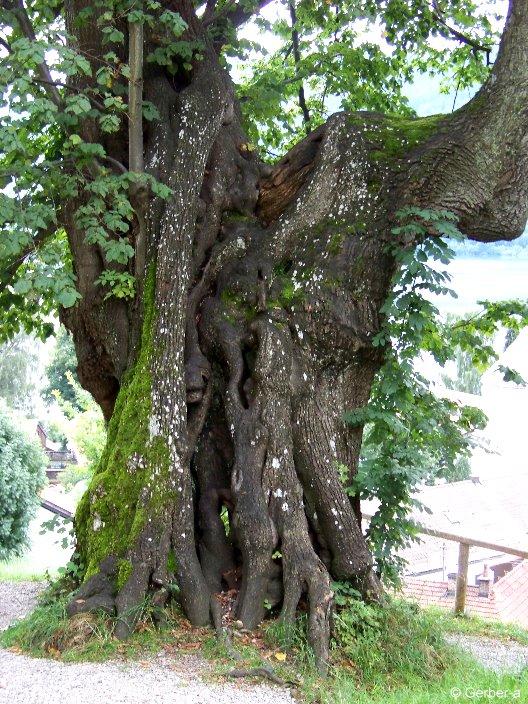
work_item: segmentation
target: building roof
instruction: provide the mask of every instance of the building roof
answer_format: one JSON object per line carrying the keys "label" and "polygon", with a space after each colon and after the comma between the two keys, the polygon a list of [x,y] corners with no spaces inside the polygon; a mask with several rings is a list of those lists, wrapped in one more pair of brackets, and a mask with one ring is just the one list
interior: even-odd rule
{"label": "building roof", "polygon": [[528,561],[523,561],[515,567],[494,585],[493,591],[498,609],[501,616],[501,620],[518,623],[528,628]]}
{"label": "building roof", "polygon": [[[466,537],[479,539],[510,547],[528,551],[528,515],[525,498],[528,494],[528,470],[508,472],[506,467],[501,473],[471,480],[422,487],[415,497],[429,509],[430,513],[414,510],[411,516],[413,520],[430,528]],[[445,569],[446,573],[456,570],[458,547],[456,543],[423,535],[420,540],[399,553],[408,563],[408,573],[418,575]],[[490,560],[503,554],[494,550],[472,547],[470,557],[471,562]],[[370,515],[376,511],[376,502],[369,501],[362,504],[363,511]]]}
{"label": "building roof", "polygon": [[[522,561],[496,583],[491,589],[489,597],[479,596],[479,587],[468,585],[466,597],[466,613],[486,619],[515,623],[528,629],[528,561]],[[401,591],[402,595],[406,598],[417,602],[422,606],[434,606],[450,610],[454,609],[454,594],[448,592],[448,581],[437,582],[411,577],[407,577]]]}
{"label": "building roof", "polygon": [[[414,497],[429,509],[430,513],[415,509],[410,516],[413,520],[430,528],[466,537],[479,539],[510,547],[528,551],[528,515],[525,498],[528,494],[528,468],[509,472],[507,466],[499,473],[469,480],[421,487]],[[442,539],[422,536],[421,541],[400,553],[409,563],[409,572],[415,574],[438,570],[445,566],[448,572],[454,569],[458,547],[455,543],[448,543]],[[487,559],[498,552],[472,547],[471,560]],[[374,514],[378,505],[376,501],[366,501],[361,504],[366,515]],[[455,555],[455,563],[449,564],[448,554]]]}
{"label": "building roof", "polygon": [[[454,593],[448,594],[448,581],[439,582],[407,577],[402,588],[402,595],[406,598],[417,602],[422,606],[435,606],[452,611],[454,607]],[[468,585],[466,597],[466,612],[471,615],[494,620],[499,619],[493,598],[478,597],[478,587]]]}

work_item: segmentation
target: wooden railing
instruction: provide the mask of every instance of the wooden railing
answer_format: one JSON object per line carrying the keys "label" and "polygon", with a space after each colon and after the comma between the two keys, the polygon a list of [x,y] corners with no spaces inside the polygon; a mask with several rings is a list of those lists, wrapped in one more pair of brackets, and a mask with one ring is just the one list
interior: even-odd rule
{"label": "wooden railing", "polygon": [[[469,556],[471,547],[478,547],[493,550],[497,552],[528,559],[528,550],[486,541],[475,538],[450,533],[427,527],[422,524],[417,524],[419,528],[417,533],[459,543],[459,549],[454,613],[463,614],[465,609],[468,579]],[[72,512],[42,498],[40,506],[66,519],[72,519]],[[362,517],[369,521],[373,516],[363,513]]]}
{"label": "wooden railing", "polygon": [[[524,550],[519,548],[486,541],[476,538],[454,534],[439,530],[427,527],[422,524],[418,524],[418,534],[426,535],[439,538],[459,544],[459,548],[457,574],[455,598],[455,605],[454,609],[456,614],[463,614],[465,610],[468,579],[468,572],[470,549],[472,547],[478,547],[493,550],[497,552],[528,559],[528,550]],[[366,514],[361,514],[364,519],[369,521],[373,516]]]}
{"label": "wooden railing", "polygon": [[65,519],[72,519],[73,515],[72,512],[67,509],[61,507],[46,499],[40,499],[40,505],[45,509]]}

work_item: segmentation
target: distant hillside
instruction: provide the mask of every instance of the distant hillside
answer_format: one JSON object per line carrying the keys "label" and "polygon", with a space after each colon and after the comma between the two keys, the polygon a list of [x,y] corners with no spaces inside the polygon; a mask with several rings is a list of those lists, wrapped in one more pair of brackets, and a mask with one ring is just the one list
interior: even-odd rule
{"label": "distant hillside", "polygon": [[453,243],[453,248],[459,257],[468,258],[497,258],[528,259],[528,228],[520,238],[510,242],[504,241],[493,243],[484,243],[467,240],[461,243]]}

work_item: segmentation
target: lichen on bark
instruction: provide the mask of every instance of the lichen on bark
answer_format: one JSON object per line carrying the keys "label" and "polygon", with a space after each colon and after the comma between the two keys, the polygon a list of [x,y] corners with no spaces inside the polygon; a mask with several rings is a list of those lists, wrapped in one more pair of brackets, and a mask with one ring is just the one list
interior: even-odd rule
{"label": "lichen on bark", "polygon": [[[194,15],[188,27],[205,41],[205,51],[180,84],[159,74],[145,86],[160,115],[145,135],[145,162],[152,175],[170,184],[172,198],[150,203],[147,257],[151,261],[141,304],[119,309],[119,322],[129,315],[130,329],[116,339],[127,342],[127,353],[114,354],[112,344],[100,344],[108,327],[107,301],[78,322],[69,318],[81,356],[85,384],[103,399],[110,419],[107,445],[98,469],[76,515],[78,550],[86,571],[74,609],[100,605],[119,614],[117,634],[124,637],[135,623],[128,615],[148,594],[165,595],[168,578],[178,581],[182,605],[193,624],[206,624],[210,620],[211,595],[228,588],[237,594],[235,615],[252,629],[263,616],[265,601],[280,609],[283,621],[290,624],[301,601],[309,612],[309,639],[323,670],[327,659],[332,601],[330,578],[350,581],[368,598],[379,597],[380,587],[362,529],[359,503],[346,493],[358,466],[362,428],[348,428],[342,413],[365,405],[383,356],[373,344],[396,263],[389,249],[396,210],[408,205],[453,210],[463,229],[484,239],[496,237],[503,225],[525,219],[528,187],[518,176],[528,159],[522,127],[504,112],[501,95],[502,50],[494,70],[498,78],[486,84],[486,104],[500,105],[496,117],[466,109],[451,115],[415,120],[371,113],[335,114],[271,167],[263,165],[248,147],[232,85]],[[508,155],[496,156],[505,130],[519,161],[511,190],[503,184],[511,166]],[[528,13],[519,3],[513,32],[526,40]],[[90,324],[95,328],[101,319],[106,323],[84,348],[79,342]],[[104,374],[89,376],[88,356],[105,361]],[[72,232],[73,251],[85,253],[83,234]],[[520,89],[512,97],[521,114],[526,97]],[[81,276],[84,294],[95,285]],[[142,316],[142,333],[133,330]]]}

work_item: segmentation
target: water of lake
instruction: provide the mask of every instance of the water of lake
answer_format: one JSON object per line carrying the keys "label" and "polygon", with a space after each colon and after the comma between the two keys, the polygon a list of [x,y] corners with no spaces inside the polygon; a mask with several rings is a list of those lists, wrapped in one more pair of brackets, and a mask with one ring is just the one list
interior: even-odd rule
{"label": "water of lake", "polygon": [[451,288],[456,291],[458,298],[447,296],[435,297],[434,301],[442,313],[451,313],[462,314],[477,307],[477,300],[502,300],[514,298],[528,299],[528,259],[517,259],[499,258],[495,259],[481,258],[457,258],[449,265],[448,270],[452,277]]}

